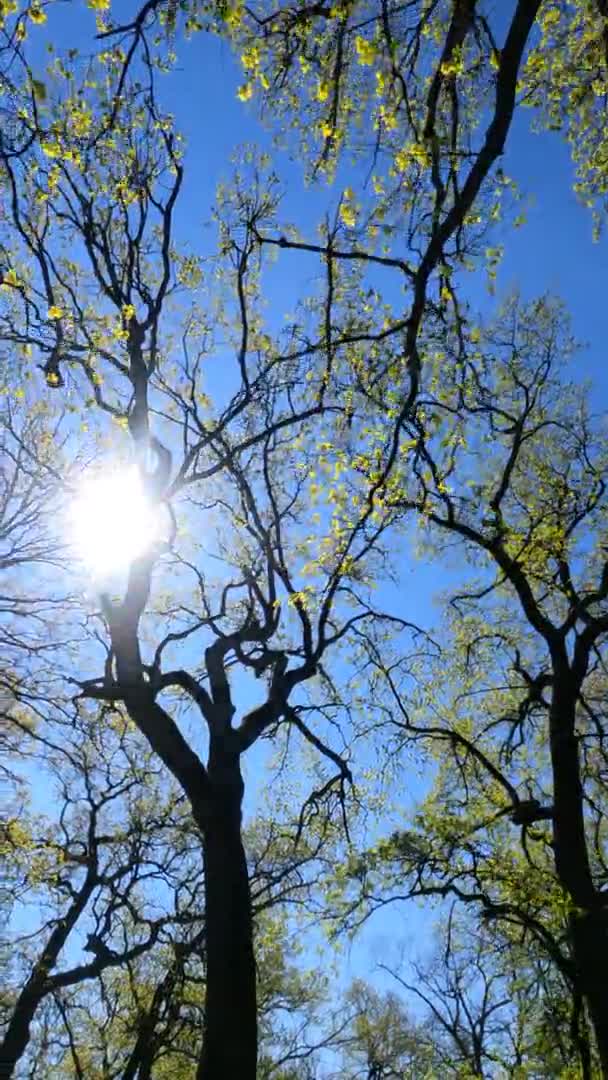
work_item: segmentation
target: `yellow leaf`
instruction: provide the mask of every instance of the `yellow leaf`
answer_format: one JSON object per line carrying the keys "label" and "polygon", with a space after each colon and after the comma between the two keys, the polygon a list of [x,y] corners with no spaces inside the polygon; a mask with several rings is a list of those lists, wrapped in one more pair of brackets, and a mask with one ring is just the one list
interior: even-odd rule
{"label": "yellow leaf", "polygon": [[252,83],[244,83],[237,91],[237,96],[241,101],[245,102],[251,99],[253,95],[253,87]]}
{"label": "yellow leaf", "polygon": [[376,48],[374,44],[358,34],[355,39],[355,46],[359,64],[363,66],[367,66],[372,65],[376,57]]}
{"label": "yellow leaf", "polygon": [[5,272],[2,282],[2,288],[6,288],[11,287],[17,288],[20,284],[16,273],[13,269],[9,269],[9,270]]}
{"label": "yellow leaf", "polygon": [[347,227],[352,228],[356,225],[356,212],[352,204],[346,202],[342,204],[339,211],[341,220]]}

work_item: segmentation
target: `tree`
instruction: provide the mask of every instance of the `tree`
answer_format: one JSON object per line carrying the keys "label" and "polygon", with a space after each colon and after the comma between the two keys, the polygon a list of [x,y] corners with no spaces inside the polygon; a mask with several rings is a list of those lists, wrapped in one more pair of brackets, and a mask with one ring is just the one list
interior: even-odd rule
{"label": "tree", "polygon": [[[331,266],[343,258],[360,262],[366,271],[380,264],[397,272],[408,299],[402,312],[382,312],[382,329],[374,333],[374,303],[366,303],[363,337],[371,354],[356,367],[357,389],[377,406],[382,402],[383,371],[392,370],[398,385],[392,404],[393,433],[385,448],[381,474],[388,475],[397,459],[402,426],[416,399],[422,371],[421,331],[425,323],[444,318],[444,308],[455,301],[456,275],[474,253],[492,215],[498,215],[504,177],[496,166],[503,152],[515,110],[518,79],[540,4],[529,0],[510,6],[507,32],[499,49],[489,19],[471,3],[438,4],[348,3],[327,6],[278,4],[271,14],[258,5],[236,10],[233,25],[247,79],[241,96],[248,97],[260,83],[274,112],[278,107],[297,128],[305,153],[312,158],[313,170],[332,173],[345,152],[352,151],[373,170],[373,190],[360,205],[350,186],[345,188],[337,213],[344,237],[328,228],[325,246],[316,249]],[[262,241],[313,251],[312,245],[264,236]],[[350,348],[357,339],[356,331],[343,343]],[[479,132],[478,117],[488,116]],[[361,141],[359,129],[370,135]]]}
{"label": "tree", "polygon": [[468,912],[451,905],[447,917],[434,927],[434,944],[423,960],[411,961],[407,975],[403,966],[380,965],[385,976],[390,978],[389,989],[378,991],[362,982],[354,983],[349,995],[357,1005],[347,1039],[342,1045],[339,1075],[368,1080],[443,1076],[456,1078],[489,1077],[541,1078],[591,1076],[589,1043],[581,1044],[568,1016],[569,992],[556,978],[555,967],[527,944],[519,943],[506,927],[492,921],[480,928]]}
{"label": "tree", "polygon": [[[2,829],[3,901],[14,909],[2,1004],[3,1041],[0,1056],[3,1076],[22,1075],[27,1068],[42,1077],[95,1077],[194,1076],[201,1050],[206,980],[206,940],[200,840],[182,795],[150,753],[143,754],[139,732],[117,705],[92,709],[80,703],[42,701],[39,695],[34,702],[15,705],[5,714],[5,767],[12,772],[16,795]],[[266,1075],[313,1052],[319,1040],[314,1031],[324,981],[299,971],[284,912],[291,899],[304,908],[313,887],[319,851],[330,847],[327,836],[314,838],[313,828],[294,854],[292,835],[259,817],[248,830],[249,879],[255,928],[260,1026]],[[46,808],[40,806],[39,790],[46,792]],[[279,903],[284,910],[280,922],[275,912]]]}
{"label": "tree", "polygon": [[0,87],[2,128],[0,134],[0,143],[3,154],[11,158],[16,158],[27,153],[33,144],[38,132],[38,100],[44,98],[45,90],[44,84],[32,76],[24,51],[24,44],[30,31],[46,21],[46,15],[40,5],[35,4],[23,11],[19,11],[19,5],[8,0],[3,0],[0,10]]}
{"label": "tree", "polygon": [[397,1077],[429,1075],[433,1061],[432,1052],[427,1043],[423,1026],[415,1023],[408,1015],[398,996],[390,992],[381,994],[361,980],[356,980],[349,990],[348,1001],[354,1011],[349,1037],[343,1050],[340,1075],[350,1078],[364,1078],[368,1080],[390,1080]]}
{"label": "tree", "polygon": [[[0,479],[0,572],[2,581],[0,639],[2,650],[2,666],[0,670],[0,690],[3,705],[34,695],[48,677],[53,654],[60,647],[49,632],[56,610],[70,611],[70,596],[45,580],[45,572],[60,565],[64,550],[61,537],[49,527],[49,522],[58,513],[61,497],[54,465],[65,437],[60,418],[47,417],[44,405],[30,408],[22,397],[13,400],[4,400],[0,415],[0,453],[2,460]],[[30,588],[28,594],[23,591],[20,575],[25,571],[29,574]],[[35,657],[36,679],[27,673]]]}
{"label": "tree", "polygon": [[[355,802],[348,788],[359,727],[349,667],[344,675],[343,651],[370,658],[365,673],[385,675],[381,647],[386,631],[421,634],[401,613],[389,617],[373,605],[373,579],[390,577],[386,538],[410,511],[451,527],[454,518],[433,459],[441,428],[476,423],[461,382],[477,386],[470,364],[477,335],[461,290],[460,272],[478,264],[511,186],[499,164],[521,96],[556,107],[548,59],[559,23],[562,53],[578,35],[599,72],[578,84],[596,132],[585,144],[588,189],[603,194],[601,160],[597,166],[595,81],[603,92],[602,4],[583,4],[585,18],[564,26],[553,4],[522,0],[509,7],[505,30],[476,3],[281,5],[267,13],[238,4],[174,5],[149,0],[125,26],[98,16],[99,52],[54,60],[41,91],[26,66],[16,92],[33,97],[20,119],[26,138],[0,143],[2,287],[0,335],[44,392],[57,392],[78,411],[80,458],[111,456],[136,477],[154,536],[134,554],[122,553],[123,580],[102,589],[81,630],[80,651],[60,654],[56,673],[84,709],[120,710],[172,779],[186,804],[204,863],[204,1036],[197,1075],[254,1077],[257,1056],[256,989],[251,881],[242,832],[243,761],[267,741],[291,754],[294,739],[314,754],[314,783],[291,806],[294,846],[334,832]],[[159,98],[155,69],[169,70],[184,13],[187,31],[206,27],[226,33],[240,50],[247,76],[239,97],[250,99],[255,82],[269,95],[276,115],[294,117],[313,175],[331,177],[357,147],[359,126],[371,136],[375,178],[360,202],[348,183],[312,244],[281,220],[277,179],[252,151],[244,152],[233,182],[219,193],[217,256],[204,261],[178,244],[174,219],[185,176],[181,137]],[[271,255],[316,254],[324,276],[283,334],[263,317],[264,270]],[[135,1049],[153,1026],[163,1046],[163,1011],[173,974],[157,979]],[[590,880],[584,917],[570,919],[580,957],[599,883]],[[102,507],[103,475],[82,469],[91,506],[112,515],[119,500]],[[378,276],[391,273],[407,298],[387,304]],[[499,522],[490,537],[482,520],[481,547],[495,557],[504,541]],[[206,371],[231,353],[232,373],[210,388]],[[508,813],[521,815],[525,800],[510,779]],[[558,97],[563,107],[573,68],[562,59]],[[428,516],[431,495],[449,509],[445,523]],[[560,854],[558,869],[576,905],[581,900]],[[433,385],[447,354],[452,364],[443,392]],[[601,990],[586,978],[582,991],[589,1003]],[[485,248],[491,280],[500,249]],[[507,545],[500,566],[518,563]],[[567,813],[561,852],[570,850]]]}
{"label": "tree", "polygon": [[[417,398],[424,352],[419,339],[428,322],[441,326],[458,311],[459,273],[472,268],[513,184],[499,166],[519,99],[518,93],[542,0],[524,0],[510,5],[506,29],[474,2],[408,4],[353,0],[332,5],[276,3],[269,12],[266,4],[210,3],[201,12],[187,3],[179,10],[161,0],[149,0],[131,23],[106,25],[102,38],[130,57],[140,41],[152,40],[151,56],[162,68],[169,64],[182,29],[188,34],[207,29],[227,36],[239,54],[246,79],[237,95],[245,102],[260,93],[263,110],[281,121],[279,138],[304,159],[313,178],[332,179],[351,153],[356,163],[353,185],[364,175],[360,198],[350,183],[344,187],[336,209],[321,226],[322,244],[255,222],[256,243],[282,254],[316,253],[325,272],[337,281],[345,264],[358,270],[343,287],[323,334],[304,343],[310,362],[323,356],[329,342],[333,355],[351,368],[355,393],[383,408],[383,374],[392,371],[391,416],[393,427],[382,460],[382,476],[388,475],[397,459],[403,424]],[[382,303],[377,284],[380,267],[385,279],[393,276],[393,290],[406,292],[406,306]],[[487,248],[490,273],[494,275],[501,249]],[[602,23],[598,14],[592,28],[599,35]]]}
{"label": "tree", "polygon": [[[23,927],[11,945],[12,981],[5,1001],[6,1019],[2,1052],[3,1075],[11,1076],[30,1041],[32,1025],[44,1004],[57,1015],[57,1044],[62,1047],[61,1030],[64,1026],[73,1045],[70,1017],[75,991],[92,980],[101,981],[117,968],[128,968],[157,945],[170,950],[176,933],[195,936],[201,915],[183,910],[177,894],[177,909],[158,903],[158,886],[180,873],[182,890],[186,893],[193,872],[188,851],[178,844],[179,814],[174,793],[161,797],[158,772],[143,756],[124,717],[107,709],[82,712],[69,727],[68,740],[58,724],[55,732],[28,727],[26,718],[17,712],[9,717],[10,730],[27,735],[28,746],[19,745],[20,760],[33,759],[38,783],[44,779],[56,805],[56,813],[42,813],[23,801],[16,814],[4,824],[3,848],[10,867],[11,892],[18,901]],[[75,1075],[86,1075],[84,1058]],[[75,1065],[81,1060],[72,1048]],[[47,1064],[43,1054],[38,1067]],[[145,777],[146,796],[141,795]]]}
{"label": "tree", "polygon": [[[485,916],[519,926],[544,949],[573,989],[574,1001],[584,999],[592,1021],[602,1067],[606,1071],[605,1029],[607,1012],[602,980],[605,918],[604,712],[600,703],[604,681],[606,631],[605,498],[605,452],[598,424],[589,409],[584,390],[559,379],[560,365],[573,348],[561,306],[545,298],[526,307],[514,297],[494,324],[481,333],[479,347],[454,381],[434,375],[418,405],[424,417],[411,428],[410,457],[386,494],[389,503],[419,512],[430,543],[441,546],[442,536],[459,539],[479,572],[477,580],[452,597],[453,646],[438,659],[442,677],[451,655],[449,694],[442,695],[435,680],[412,709],[404,693],[399,659],[391,663],[373,645],[367,650],[381,685],[388,689],[387,710],[404,743],[412,739],[436,748],[439,757],[436,782],[411,834],[394,836],[394,853],[415,894],[455,896],[480,906]],[[511,844],[513,826],[520,830],[521,846]]]}
{"label": "tree", "polygon": [[[10,746],[17,736],[31,746],[19,745],[19,756],[26,761],[35,748],[38,773],[46,763],[57,783],[57,823],[29,822],[21,810],[7,825],[5,841],[9,858],[17,851],[26,876],[26,890],[47,887],[51,895],[38,902],[59,909],[50,920],[43,919],[36,936],[41,942],[39,953],[30,959],[33,937],[27,932],[23,963],[15,959],[15,976],[24,983],[9,1005],[2,1062],[8,1076],[25,1051],[34,1019],[46,1004],[45,1022],[66,1030],[67,1046],[60,1035],[53,1052],[60,1053],[58,1068],[65,1069],[65,1054],[79,1076],[94,1068],[96,1039],[82,1045],[81,998],[69,993],[73,987],[99,979],[102,1001],[118,991],[127,968],[131,995],[143,976],[141,998],[147,1000],[151,975],[138,972],[139,962],[157,944],[162,955],[175,949],[176,959],[159,978],[149,1007],[134,1002],[135,1016],[112,1053],[124,1067],[125,1036],[140,1031],[127,1063],[134,1071],[144,1049],[148,1062],[175,1051],[171,996],[189,984],[182,967],[188,955],[201,962],[202,886],[199,862],[193,854],[201,840],[184,826],[182,800],[171,787],[166,796],[152,790],[155,760],[141,754],[136,730],[123,714],[114,695],[106,695],[106,680],[100,697],[110,697],[100,710],[87,708],[80,694],[74,706],[51,695],[42,698],[39,680],[33,702],[20,681],[15,692],[22,707],[6,713]],[[290,838],[252,837],[253,878],[246,881],[248,903],[261,912],[289,895],[291,874],[299,891],[306,886],[300,874],[317,855],[311,845],[315,832],[305,805]],[[57,970],[60,958],[84,920],[86,947],[95,958]],[[19,447],[36,468],[51,455],[53,471],[59,467],[56,443],[28,444],[20,434]],[[30,503],[21,500],[12,518],[21,538],[27,536]],[[309,810],[317,816],[325,800],[331,799],[332,777],[311,798]],[[295,1035],[286,1031],[283,1060],[304,1052]],[[168,913],[158,916],[158,882],[168,893]],[[173,928],[185,925],[193,925],[191,940],[173,936]],[[270,1000],[261,1003],[261,1019],[273,1008],[272,987],[265,988]],[[292,722],[300,732],[308,733],[308,727],[295,711]],[[117,824],[108,818],[108,808],[121,806]],[[184,914],[191,902],[198,894],[200,910]],[[42,1045],[37,1061],[40,1070],[49,1051]],[[328,843],[329,823],[319,836],[319,845]],[[203,953],[206,983],[208,987],[208,944]],[[163,1028],[163,1016],[169,1007],[172,1026]],[[13,480],[9,486],[11,498],[18,498],[19,490]],[[114,1011],[123,1017],[128,1011],[124,1000]],[[43,734],[36,729],[35,721],[45,724]],[[204,1011],[209,990],[198,1005]],[[332,761],[341,767],[341,759],[334,752]],[[306,824],[307,843],[300,838]],[[201,1046],[199,1031],[193,1046]],[[214,626],[220,615],[208,619]],[[187,1049],[192,1053],[192,1035]]]}
{"label": "tree", "polygon": [[[238,179],[221,225],[221,256],[236,297],[236,390],[223,407],[212,410],[201,387],[201,363],[214,344],[206,321],[193,304],[180,328],[184,359],[169,359],[173,328],[160,323],[170,299],[188,282],[199,284],[198,263],[174,251],[171,222],[184,173],[178,139],[153,97],[122,81],[125,68],[104,54],[98,61],[108,70],[109,89],[86,78],[80,95],[50,86],[43,138],[31,159],[3,157],[12,258],[3,318],[2,336],[27,356],[36,349],[48,388],[62,391],[67,385],[89,411],[96,407],[130,438],[149,506],[158,512],[160,538],[126,566],[126,582],[118,596],[102,592],[88,647],[99,657],[101,677],[65,676],[80,687],[80,701],[124,710],[186,798],[201,839],[205,877],[205,1032],[199,1076],[254,1076],[256,1055],[256,993],[251,895],[241,828],[242,758],[257,741],[288,727],[320,753],[319,784],[305,800],[299,818],[298,840],[309,819],[344,807],[350,771],[345,755],[331,747],[331,722],[348,709],[326,669],[327,658],[362,621],[380,625],[383,617],[371,607],[364,573],[385,526],[371,506],[340,489],[328,518],[307,529],[308,488],[326,415],[336,423],[348,413],[332,374],[332,350],[312,382],[305,377],[308,360],[263,334],[258,309],[257,228],[276,213],[272,182],[266,187],[250,173]],[[245,709],[237,725],[228,671],[236,667],[267,685],[259,702]],[[180,532],[179,501],[206,522],[205,549]],[[308,586],[306,549],[319,546],[314,571],[320,579],[315,597]],[[323,679],[320,708],[298,690],[315,676]],[[109,133],[106,108],[117,100],[117,84],[125,93]],[[205,565],[214,556],[223,571],[214,581]],[[176,717],[185,707],[191,729],[186,736]],[[234,1015],[240,1018],[240,1038],[233,1038]],[[82,429],[81,445],[92,445]],[[149,653],[144,659],[143,625]]]}

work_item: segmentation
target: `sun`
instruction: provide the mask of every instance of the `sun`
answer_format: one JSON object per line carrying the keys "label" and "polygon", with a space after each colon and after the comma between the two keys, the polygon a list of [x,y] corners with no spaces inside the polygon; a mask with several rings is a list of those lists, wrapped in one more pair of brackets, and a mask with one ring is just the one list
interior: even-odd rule
{"label": "sun", "polygon": [[70,539],[78,556],[97,579],[127,570],[134,560],[145,553],[161,536],[162,530],[158,508],[149,501],[143,488],[139,471],[134,465],[110,469],[92,470],[85,475],[71,504],[69,516]]}

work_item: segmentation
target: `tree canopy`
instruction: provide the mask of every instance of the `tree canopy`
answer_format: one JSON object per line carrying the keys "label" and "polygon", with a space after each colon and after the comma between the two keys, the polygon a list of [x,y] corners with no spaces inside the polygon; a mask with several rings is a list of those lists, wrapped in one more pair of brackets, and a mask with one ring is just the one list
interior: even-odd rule
{"label": "tree canopy", "polygon": [[[7,926],[1,1076],[239,1080],[426,1077],[608,1077],[605,686],[608,609],[606,449],[601,382],[582,382],[566,296],[505,290],[499,267],[527,213],[524,126],[570,145],[573,175],[553,178],[588,209],[588,239],[601,244],[607,191],[608,9],[604,0],[517,0],[497,7],[479,0],[340,0],[336,3],[149,0],[115,10],[108,0],[73,5],[73,26],[56,3],[0,0],[0,643],[0,699],[7,805],[1,836]],[[201,162],[216,136],[212,111],[238,110],[238,143],[208,204],[200,205]],[[393,951],[352,977],[346,952],[371,925],[387,925]],[[216,101],[202,101],[196,63],[220,49],[227,65]],[[425,949],[407,943],[414,919],[423,919]]]}

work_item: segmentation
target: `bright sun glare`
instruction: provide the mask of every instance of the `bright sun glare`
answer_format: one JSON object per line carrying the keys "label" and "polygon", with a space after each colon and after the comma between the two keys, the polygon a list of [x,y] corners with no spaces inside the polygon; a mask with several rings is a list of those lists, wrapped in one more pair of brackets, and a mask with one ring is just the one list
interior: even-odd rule
{"label": "bright sun glare", "polygon": [[132,561],[143,554],[160,536],[160,524],[158,511],[146,497],[137,467],[123,467],[101,473],[90,473],[84,477],[80,489],[73,502],[70,515],[70,529],[75,550],[96,578],[126,570]]}

